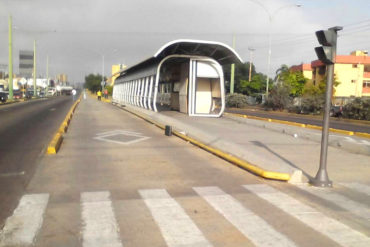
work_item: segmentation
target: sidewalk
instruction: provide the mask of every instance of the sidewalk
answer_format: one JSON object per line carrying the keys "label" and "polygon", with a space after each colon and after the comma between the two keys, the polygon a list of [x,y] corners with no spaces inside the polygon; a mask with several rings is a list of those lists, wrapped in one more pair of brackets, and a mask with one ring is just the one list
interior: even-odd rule
{"label": "sidewalk", "polygon": [[[319,166],[321,132],[316,130],[303,129],[305,133],[299,132],[299,127],[289,126],[285,126],[282,132],[280,124],[262,122],[257,120],[237,119],[232,119],[228,117],[216,118],[210,118],[190,117],[184,114],[172,111],[157,113],[140,108],[129,106],[123,108],[135,112],[139,112],[154,121],[166,125],[170,125],[176,130],[184,133],[188,136],[208,145],[247,161],[265,170],[290,174],[292,178],[290,182],[294,183],[307,182],[310,178],[315,176]],[[328,171],[330,179],[336,182],[360,181],[369,182],[370,166],[370,155],[357,154],[341,149],[329,147],[328,152]],[[348,145],[352,147],[360,147],[360,145],[344,143],[343,142],[347,137],[336,134],[329,138],[337,141],[332,145],[338,145],[337,138],[341,138],[343,146]],[[292,133],[299,133],[299,135],[304,137],[311,136],[311,140],[304,138],[299,138]],[[364,143],[362,146],[366,151],[369,146]]]}

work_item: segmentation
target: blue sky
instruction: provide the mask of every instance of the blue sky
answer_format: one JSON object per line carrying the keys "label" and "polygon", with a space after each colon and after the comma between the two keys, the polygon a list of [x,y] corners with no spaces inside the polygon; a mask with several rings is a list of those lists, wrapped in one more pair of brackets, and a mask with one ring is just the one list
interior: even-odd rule
{"label": "blue sky", "polygon": [[[317,59],[313,48],[318,45],[314,32],[337,25],[344,25],[344,30],[340,32],[338,43],[338,54],[347,54],[355,49],[370,50],[370,0],[185,0],[31,0],[0,0],[0,64],[6,64],[8,60],[7,29],[8,14],[13,15],[14,35],[14,71],[18,72],[18,50],[32,50],[34,38],[36,39],[38,53],[37,60],[40,74],[45,74],[46,55],[49,55],[50,74],[67,73],[72,81],[82,81],[87,73],[102,73],[102,55],[105,54],[105,71],[110,71],[110,64],[117,63],[134,64],[152,55],[164,44],[174,39],[187,38],[219,41],[231,45],[233,35],[236,35],[236,50],[245,61],[249,60],[248,46],[255,48],[254,61],[257,71],[267,73],[268,36],[271,29],[272,53],[270,76],[272,77],[281,64],[293,65]],[[270,24],[267,12],[273,13],[273,22]],[[295,4],[303,4],[298,8]]]}

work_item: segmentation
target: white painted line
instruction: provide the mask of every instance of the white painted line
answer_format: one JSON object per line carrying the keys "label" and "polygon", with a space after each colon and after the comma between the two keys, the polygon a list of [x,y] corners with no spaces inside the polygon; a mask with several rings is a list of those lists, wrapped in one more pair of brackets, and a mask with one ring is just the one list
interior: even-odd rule
{"label": "white painted line", "polygon": [[370,196],[370,187],[369,185],[353,182],[351,183],[339,183],[342,185],[349,188],[365,194],[369,196]]}
{"label": "white painted line", "polygon": [[0,177],[6,177],[17,176],[21,176],[25,175],[25,171],[20,172],[8,173],[4,173],[0,174]]}
{"label": "white painted line", "polygon": [[[101,133],[95,135],[98,135],[92,139],[103,141],[106,142],[119,144],[128,145],[142,141],[149,139],[151,137],[143,136],[141,133],[128,131],[119,130],[116,130],[112,131],[105,132]],[[112,137],[117,136],[120,135],[132,137],[136,137],[137,138],[130,141],[121,141],[110,139],[108,138]]]}
{"label": "white painted line", "polygon": [[113,131],[109,131],[95,134],[98,136],[102,136],[114,134],[130,134],[141,135],[141,133],[140,132],[136,132],[125,130],[111,130]]}
{"label": "white painted line", "polygon": [[370,238],[364,234],[353,229],[336,220],[329,217],[309,206],[304,204],[297,200],[265,184],[255,184],[253,185],[244,185],[245,188],[275,206],[304,223],[318,232],[328,237],[342,246],[361,247],[370,246]]}
{"label": "white painted line", "polygon": [[42,225],[43,221],[43,215],[47,206],[49,198],[49,194],[29,194],[23,196],[20,201],[12,216],[7,219],[4,228],[0,232],[0,246],[19,246],[32,245],[33,241]]}
{"label": "white painted line", "polygon": [[119,238],[119,228],[115,218],[111,200],[110,199],[110,193],[107,191],[103,191],[101,192],[87,192],[81,193],[82,218],[83,224],[83,228],[82,232],[83,236],[83,247],[122,247],[122,244]]}
{"label": "white painted line", "polygon": [[242,233],[257,246],[296,246],[294,243],[282,234],[277,231],[264,220],[245,207],[233,197],[225,193],[217,187],[194,187],[193,189],[209,203],[214,208],[237,228]]}
{"label": "white painted line", "polygon": [[136,139],[129,141],[124,141],[126,142],[120,141],[109,139],[107,138],[119,135],[123,135],[121,134],[111,134],[113,135],[108,135],[104,136],[94,137],[94,139],[106,142],[114,143],[119,144],[128,145],[142,141],[149,139],[150,137],[141,136],[129,134],[130,135],[126,134],[125,136],[132,136],[137,137]]}
{"label": "white painted line", "polygon": [[366,205],[356,202],[344,196],[327,189],[323,188],[314,187],[305,185],[298,185],[299,188],[310,193],[323,199],[334,203],[338,206],[362,218],[370,221],[370,208]]}
{"label": "white painted line", "polygon": [[165,189],[153,189],[151,190],[138,190],[145,203],[149,209],[161,231],[166,242],[169,247],[175,247],[194,246],[203,247],[212,246],[180,205],[173,199],[172,199]]}

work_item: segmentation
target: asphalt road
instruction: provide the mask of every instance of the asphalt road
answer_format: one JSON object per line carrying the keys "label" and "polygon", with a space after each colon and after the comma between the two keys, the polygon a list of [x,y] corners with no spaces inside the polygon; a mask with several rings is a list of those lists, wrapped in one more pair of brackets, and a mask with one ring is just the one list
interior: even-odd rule
{"label": "asphalt road", "polygon": [[[264,111],[251,109],[236,109],[227,109],[226,112],[233,113],[249,115],[254,116],[281,120],[313,125],[322,126],[322,120],[320,117],[316,116],[303,115],[282,113]],[[370,133],[370,122],[366,123],[362,121],[360,122],[349,121],[341,118],[336,118],[332,117],[330,120],[330,127],[332,128],[344,130],[357,132]]]}
{"label": "asphalt road", "polygon": [[60,96],[54,98],[46,99],[42,99],[13,104],[0,106],[0,226],[4,220],[13,210],[28,184],[37,166],[39,159],[44,153],[46,147],[73,103],[71,96]]}

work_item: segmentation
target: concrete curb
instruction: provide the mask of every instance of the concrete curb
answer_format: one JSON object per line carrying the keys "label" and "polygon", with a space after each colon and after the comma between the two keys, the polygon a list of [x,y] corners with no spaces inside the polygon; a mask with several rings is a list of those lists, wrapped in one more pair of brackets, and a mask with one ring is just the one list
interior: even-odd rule
{"label": "concrete curb", "polygon": [[[297,138],[301,138],[312,141],[320,143],[321,141],[321,133],[322,127],[313,125],[308,125],[304,128],[293,124],[288,125],[284,123],[282,124],[277,121],[268,121],[265,119],[250,117],[252,116],[244,117],[245,115],[236,114],[228,114],[223,115],[227,118],[242,123],[246,123],[255,126],[263,128],[286,134]],[[331,132],[341,134],[339,135],[330,135],[328,145],[334,147],[343,149],[352,153],[367,155],[370,155],[370,145],[366,145],[360,142],[355,142],[352,137],[354,136],[361,137],[367,137],[367,133],[355,133],[351,136],[347,131],[342,132],[341,130],[333,132],[331,128]],[[312,131],[314,130],[319,130],[319,132]],[[361,134],[366,134],[362,136]]]}
{"label": "concrete curb", "polygon": [[63,140],[63,137],[58,131],[54,136],[53,138],[49,144],[47,150],[47,154],[56,154],[58,151],[60,147]]}
{"label": "concrete curb", "polygon": [[69,125],[73,116],[75,110],[77,106],[80,102],[81,101],[82,93],[80,96],[72,106],[68,112],[65,118],[58,129],[54,136],[50,142],[47,148],[47,154],[57,154],[63,141],[63,134],[67,132],[68,128]]}
{"label": "concrete curb", "polygon": [[[175,135],[217,156],[222,158],[227,161],[250,172],[259,176],[263,178],[283,181],[296,182],[301,182],[302,178],[302,172],[298,170],[293,171],[290,175],[289,173],[276,172],[265,170],[260,167],[250,163],[246,159],[237,157],[243,155],[237,155],[231,154],[222,148],[228,146],[228,147],[233,146],[233,148],[237,153],[241,154],[243,150],[239,150],[240,147],[232,143],[230,143],[224,140],[216,139],[204,133],[198,132],[194,130],[185,133],[178,129],[179,123],[165,116],[161,116],[163,119],[158,119],[154,112],[142,112],[141,113],[142,109],[138,109],[131,107],[122,107],[122,109],[134,115],[143,119],[148,122],[153,124],[162,129],[164,129],[166,125],[162,122],[166,122],[176,128],[171,132]],[[204,141],[206,140],[212,140],[210,141]]]}
{"label": "concrete curb", "polygon": [[[320,130],[322,130],[322,127],[320,126],[306,124],[302,124],[300,123],[287,121],[274,119],[259,117],[258,117],[247,115],[232,113],[224,113],[225,116],[232,116],[244,118],[259,120],[263,121],[272,122],[283,124],[300,127],[305,128]],[[361,137],[370,138],[370,134],[366,133],[349,131],[338,129],[330,128],[329,131],[335,133],[352,136],[355,135]]]}

